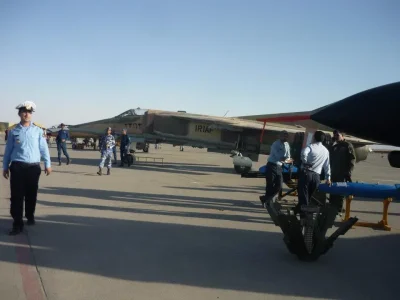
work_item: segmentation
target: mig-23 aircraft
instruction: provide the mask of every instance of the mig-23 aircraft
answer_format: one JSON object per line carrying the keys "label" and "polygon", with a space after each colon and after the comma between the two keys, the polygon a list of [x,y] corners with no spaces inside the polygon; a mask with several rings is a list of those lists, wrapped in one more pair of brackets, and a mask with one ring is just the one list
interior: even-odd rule
{"label": "mig-23 aircraft", "polygon": [[[230,154],[233,158],[234,170],[239,173],[246,172],[252,168],[252,162],[257,162],[260,154],[268,155],[272,144],[278,137],[279,133],[283,130],[288,131],[290,144],[296,141],[296,136],[304,136],[305,128],[301,126],[275,123],[268,123],[265,131],[263,131],[263,124],[255,120],[246,120],[242,118],[224,117],[187,113],[183,111],[176,112],[138,108],[128,110],[114,117],[75,125],[68,126],[71,137],[91,138],[97,139],[104,134],[104,129],[111,126],[117,135],[125,128],[132,141],[144,145],[151,143],[164,143],[176,145],[184,145],[208,149],[206,151]],[[353,137],[346,138],[354,144],[357,161],[365,160],[369,152],[368,145],[375,143]]]}

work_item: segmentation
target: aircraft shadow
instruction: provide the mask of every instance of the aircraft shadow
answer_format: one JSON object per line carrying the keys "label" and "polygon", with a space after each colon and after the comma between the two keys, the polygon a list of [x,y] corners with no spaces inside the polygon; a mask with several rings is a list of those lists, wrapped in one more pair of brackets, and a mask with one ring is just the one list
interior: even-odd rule
{"label": "aircraft shadow", "polygon": [[[25,258],[19,263],[36,264],[39,269],[48,268],[89,274],[109,278],[148,283],[163,283],[205,288],[262,293],[264,297],[282,295],[295,297],[341,299],[397,299],[397,278],[399,261],[398,250],[400,246],[400,235],[392,234],[359,239],[351,238],[340,238],[328,254],[315,263],[302,263],[284,247],[281,233],[211,227],[81,216],[61,215],[49,215],[37,219],[37,226],[27,228],[29,239],[14,245],[16,239],[5,235],[1,235],[0,253],[9,253],[23,249],[29,241],[34,259]],[[179,289],[173,289],[173,295],[165,288],[165,294],[159,298],[175,299],[187,296],[187,288],[181,296]],[[15,255],[1,255],[0,261],[15,263]],[[1,221],[2,229],[11,222]],[[384,276],[378,274],[384,265]],[[41,276],[50,276],[51,272],[46,272]],[[56,277],[54,282],[61,284]],[[89,287],[97,290],[102,287]]]}
{"label": "aircraft shadow", "polygon": [[[54,202],[50,201],[38,200],[37,203],[45,206],[55,207],[70,208],[76,208],[91,209],[107,211],[122,212],[145,214],[157,215],[170,216],[190,218],[199,218],[219,220],[223,220],[241,222],[272,224],[272,221],[268,218],[267,213],[264,218],[250,216],[238,215],[215,214],[209,213],[183,212],[172,211],[152,209],[146,209],[123,207],[103,206],[99,205],[95,205],[76,203],[66,203]],[[217,210],[224,211],[222,208]]]}
{"label": "aircraft shadow", "polygon": [[[265,180],[263,180],[262,184],[261,184],[258,186],[242,186],[238,187],[239,189],[244,190],[255,190],[265,192]],[[232,187],[230,186],[212,185],[209,187],[220,189],[229,189]]]}
{"label": "aircraft shadow", "polygon": [[[154,162],[151,161],[147,162],[138,162],[131,166],[130,169],[145,171],[150,171],[171,173],[193,175],[208,175],[211,173],[217,173],[234,174],[238,176],[234,171],[233,168],[219,167],[214,165],[200,164],[195,164],[187,163],[189,164],[179,163],[164,163],[163,165],[159,162]],[[72,158],[71,164],[79,165],[83,165],[96,167],[100,164],[100,159],[86,158]],[[52,157],[51,160],[57,167],[58,165],[58,160],[56,157]],[[113,168],[119,168],[119,160],[117,165],[112,165]],[[65,157],[62,160],[63,166],[65,163]],[[123,168],[126,169],[127,168],[126,164]]]}
{"label": "aircraft shadow", "polygon": [[[382,215],[382,211],[378,212],[374,211],[356,210],[351,210],[352,213],[356,213],[371,214]],[[400,216],[400,213],[398,213],[390,212],[390,206],[389,208],[388,215],[391,216],[389,215],[396,216]]]}
{"label": "aircraft shadow", "polygon": [[[185,196],[175,195],[126,192],[103,190],[87,189],[83,189],[63,187],[50,187],[45,189],[39,188],[39,194],[61,195],[65,196],[90,198],[98,200],[103,200],[120,201],[124,202],[150,204],[164,206],[178,207],[200,209],[213,209],[223,211],[228,210],[241,212],[258,213],[262,213],[263,211],[261,206],[257,206],[251,202],[246,200],[237,200],[217,198],[211,198],[191,196]],[[265,212],[266,219],[269,220],[268,214]]]}
{"label": "aircraft shadow", "polygon": [[232,188],[227,187],[225,188],[219,187],[221,188],[203,187],[187,187],[169,186],[163,186],[166,188],[176,189],[193,190],[203,191],[220,192],[245,193],[249,193],[262,194],[265,192],[265,188],[263,189],[259,188],[258,191],[254,189],[255,190],[247,190],[239,188],[231,187]]}

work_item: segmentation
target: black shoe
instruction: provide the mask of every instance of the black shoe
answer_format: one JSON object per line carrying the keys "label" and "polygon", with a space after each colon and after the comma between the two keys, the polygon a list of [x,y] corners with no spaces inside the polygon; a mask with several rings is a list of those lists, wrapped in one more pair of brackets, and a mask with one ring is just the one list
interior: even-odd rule
{"label": "black shoe", "polygon": [[101,176],[102,174],[102,169],[103,168],[99,167],[99,171],[96,173]]}
{"label": "black shoe", "polygon": [[107,171],[107,175],[110,175],[110,168],[108,168]]}
{"label": "black shoe", "polygon": [[10,230],[9,235],[17,235],[23,232],[23,226],[16,227],[12,226],[14,227]]}
{"label": "black shoe", "polygon": [[292,208],[292,210],[295,216],[296,215],[301,213],[301,206],[302,205],[298,204]]}
{"label": "black shoe", "polygon": [[71,161],[71,159],[68,159],[66,165],[69,165]]}
{"label": "black shoe", "polygon": [[61,166],[61,160],[58,165]]}
{"label": "black shoe", "polygon": [[35,224],[35,219],[33,218],[29,218],[31,219],[28,219],[26,224],[30,226],[36,225]]}
{"label": "black shoe", "polygon": [[266,196],[264,194],[263,196],[259,196],[260,201],[263,207],[265,207],[266,200]]}

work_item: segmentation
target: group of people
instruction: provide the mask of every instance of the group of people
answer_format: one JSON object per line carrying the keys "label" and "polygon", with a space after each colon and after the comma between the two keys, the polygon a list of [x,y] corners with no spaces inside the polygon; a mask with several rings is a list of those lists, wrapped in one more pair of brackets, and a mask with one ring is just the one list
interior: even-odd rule
{"label": "group of people", "polygon": [[[332,182],[351,182],[351,178],[355,163],[356,157],[353,145],[344,139],[344,133],[334,129],[332,143],[327,146],[325,142],[326,137],[324,132],[318,131],[314,132],[313,141],[301,151],[301,165],[299,170],[298,187],[298,203],[294,209],[294,213],[300,213],[301,206],[309,204],[313,195],[321,181],[322,176],[330,186]],[[293,162],[290,152],[290,147],[288,141],[289,135],[287,131],[282,131],[278,140],[272,144],[270,154],[267,162],[266,185],[266,195],[259,198],[264,206],[275,200],[282,188],[283,180],[282,168],[284,164]],[[342,211],[344,198],[343,196],[331,194],[329,200],[331,205],[337,208],[339,214]]]}
{"label": "group of people", "polygon": [[[27,101],[20,104],[16,107],[21,121],[12,129],[7,131],[6,146],[3,159],[3,177],[10,180],[11,199],[10,212],[13,219],[13,224],[9,234],[16,235],[22,232],[24,227],[23,216],[25,201],[25,216],[27,220],[26,224],[31,226],[35,224],[34,214],[36,205],[39,180],[42,170],[40,164],[42,157],[44,161],[45,173],[48,177],[52,172],[50,155],[45,132],[40,126],[31,120],[32,114],[36,109],[35,103]],[[107,166],[108,170],[107,174],[110,174],[112,157],[116,146],[115,139],[111,128],[107,128],[106,133],[100,140],[99,147],[101,154],[101,158],[98,175],[102,175],[102,169],[107,159],[109,160]],[[61,166],[61,151],[66,156],[68,165],[71,161],[68,153],[66,143],[70,138],[68,130],[65,129],[65,124],[62,123],[56,138],[59,164]],[[125,157],[129,151],[130,139],[125,128],[122,132],[120,148],[121,150],[121,166],[124,165]]]}
{"label": "group of people", "polygon": [[[99,143],[99,150],[101,154],[101,160],[99,165],[99,169],[97,173],[99,175],[103,175],[102,171],[107,160],[107,175],[110,175],[111,171],[112,160],[113,156],[116,164],[116,143],[114,135],[115,135],[111,127],[108,127],[104,136],[100,138]],[[122,132],[120,144],[120,166],[123,167],[125,162],[125,159],[129,151],[129,147],[131,142],[126,129],[122,129]]]}
{"label": "group of people", "polygon": [[[102,170],[107,160],[108,160],[107,167],[107,175],[111,175],[111,165],[117,163],[116,146],[115,133],[110,126],[108,127],[104,136],[100,137],[99,142],[99,150],[101,153],[101,159],[100,161],[98,175],[102,175]],[[61,166],[61,151],[66,156],[67,160],[67,165],[69,165],[71,161],[67,150],[66,141],[70,139],[69,132],[65,128],[65,124],[61,122],[61,128],[58,132],[56,139],[58,155],[58,161]],[[120,147],[120,160],[121,158],[120,167],[124,166],[125,157],[128,152],[130,143],[130,139],[127,134],[127,130],[123,129],[122,131]],[[115,158],[113,163],[112,158]]]}
{"label": "group of people", "polygon": [[[23,217],[23,208],[25,200],[25,216],[27,220],[27,225],[35,225],[34,215],[36,204],[39,179],[42,171],[40,165],[41,157],[44,161],[45,174],[50,175],[52,171],[49,150],[46,140],[46,135],[42,128],[30,120],[37,106],[29,100],[16,106],[21,122],[8,132],[6,146],[3,161],[3,175],[6,179],[10,178],[11,200],[10,210],[13,220],[13,225],[9,235],[16,235],[23,231],[24,226]],[[334,130],[334,143],[328,146],[329,150],[324,146],[325,134],[321,131],[315,132],[313,142],[304,149],[301,154],[301,169],[298,182],[298,202],[297,210],[301,205],[308,204],[319,183],[322,171],[328,184],[332,181],[337,182],[350,181],[355,162],[355,154],[353,146],[344,139],[343,133]],[[263,204],[273,200],[276,195],[281,190],[283,181],[282,170],[282,164],[293,162],[290,153],[290,147],[287,141],[289,136],[286,131],[282,131],[279,139],[272,144],[270,155],[268,159],[266,179],[267,180],[266,193],[262,200]],[[107,172],[109,176],[113,157],[115,152],[116,142],[111,127],[107,127],[105,136],[100,139],[99,148],[101,155],[98,174],[102,176],[102,170],[107,160]],[[61,165],[61,151],[67,158],[68,165],[71,161],[67,151],[66,141],[71,137],[62,123],[56,139],[59,165]],[[120,147],[121,166],[123,166],[129,149],[130,141],[127,130],[123,128]],[[331,195],[330,202],[341,211],[343,203],[343,197]]]}

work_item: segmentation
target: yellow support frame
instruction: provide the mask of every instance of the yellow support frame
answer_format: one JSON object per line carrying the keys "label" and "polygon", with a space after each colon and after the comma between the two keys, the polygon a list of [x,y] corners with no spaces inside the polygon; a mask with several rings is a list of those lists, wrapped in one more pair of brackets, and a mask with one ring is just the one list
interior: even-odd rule
{"label": "yellow support frame", "polygon": [[[358,222],[354,224],[354,226],[367,227],[371,228],[382,229],[387,231],[391,231],[391,226],[389,226],[388,221],[388,211],[389,205],[392,201],[392,198],[387,198],[383,200],[383,211],[382,220],[376,223],[370,222]],[[342,221],[346,221],[350,218],[351,206],[351,201],[352,201],[354,197],[349,195],[346,199],[346,206],[345,217]]]}

